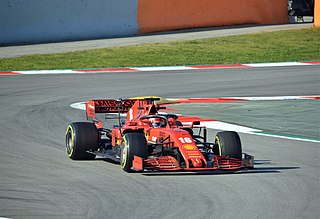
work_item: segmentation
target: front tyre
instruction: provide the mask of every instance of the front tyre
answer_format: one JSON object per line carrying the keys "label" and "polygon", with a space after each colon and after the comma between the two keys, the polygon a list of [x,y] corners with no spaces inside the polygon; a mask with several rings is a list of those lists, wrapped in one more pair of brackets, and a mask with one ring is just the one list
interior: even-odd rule
{"label": "front tyre", "polygon": [[131,170],[134,158],[135,155],[140,157],[144,159],[145,158],[146,158],[148,153],[148,149],[146,140],[145,136],[141,133],[128,133],[123,136],[123,138],[121,146],[121,150],[120,163],[123,170],[127,172],[131,172]]}
{"label": "front tyre", "polygon": [[237,132],[231,131],[227,131],[223,132],[218,132],[215,138],[215,145],[217,146],[214,151],[214,154],[221,156],[226,156],[237,159],[242,160],[242,148],[240,138]]}
{"label": "front tyre", "polygon": [[96,155],[86,152],[90,150],[94,151],[97,150],[98,146],[99,137],[99,133],[96,127],[93,123],[85,122],[74,122],[76,123],[72,123],[67,127],[66,134],[66,152],[69,158],[75,160],[90,160],[94,159]]}

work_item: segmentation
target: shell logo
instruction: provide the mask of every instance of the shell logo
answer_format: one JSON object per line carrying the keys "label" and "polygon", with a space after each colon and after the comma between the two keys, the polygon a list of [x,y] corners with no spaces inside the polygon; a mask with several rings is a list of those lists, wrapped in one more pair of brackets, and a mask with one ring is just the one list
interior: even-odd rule
{"label": "shell logo", "polygon": [[184,147],[182,148],[185,148],[187,150],[194,150],[195,146],[194,145],[186,144],[182,146]]}

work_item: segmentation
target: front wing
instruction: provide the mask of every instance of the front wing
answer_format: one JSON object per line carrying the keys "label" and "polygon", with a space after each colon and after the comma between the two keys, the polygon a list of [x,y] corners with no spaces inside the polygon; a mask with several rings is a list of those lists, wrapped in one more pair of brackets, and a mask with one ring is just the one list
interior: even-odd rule
{"label": "front wing", "polygon": [[158,171],[206,171],[221,170],[234,171],[244,169],[254,169],[254,157],[247,154],[243,154],[243,159],[241,160],[233,158],[221,156],[214,156],[211,163],[210,167],[195,168],[189,167],[190,168],[181,167],[178,162],[174,157],[170,156],[162,156],[144,159],[138,156],[134,156],[133,165],[133,169],[137,171],[151,170]]}

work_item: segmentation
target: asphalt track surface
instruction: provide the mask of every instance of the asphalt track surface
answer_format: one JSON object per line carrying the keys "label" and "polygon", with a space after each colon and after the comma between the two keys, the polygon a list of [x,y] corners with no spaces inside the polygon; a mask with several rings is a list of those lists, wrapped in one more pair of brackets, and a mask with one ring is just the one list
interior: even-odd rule
{"label": "asphalt track surface", "polygon": [[214,69],[210,70],[115,73],[100,74],[30,75],[1,76],[0,85],[0,164],[0,217],[17,218],[235,218],[320,218],[319,161],[319,143],[308,142],[241,134],[244,151],[255,156],[256,169],[239,173],[203,173],[199,174],[189,173],[126,173],[117,165],[102,159],[91,161],[72,161],[65,155],[65,129],[70,122],[85,120],[84,111],[71,108],[70,104],[96,98],[113,98],[152,95],[164,97],[199,97],[316,95],[320,93],[319,82],[319,66],[296,66],[294,67],[282,67],[243,69]]}

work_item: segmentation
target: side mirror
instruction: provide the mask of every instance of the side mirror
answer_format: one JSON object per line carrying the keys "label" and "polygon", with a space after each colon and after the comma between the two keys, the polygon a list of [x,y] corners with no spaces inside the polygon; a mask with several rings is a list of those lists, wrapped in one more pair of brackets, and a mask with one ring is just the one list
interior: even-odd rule
{"label": "side mirror", "polygon": [[193,121],[192,124],[192,126],[196,125],[200,125],[200,121]]}

